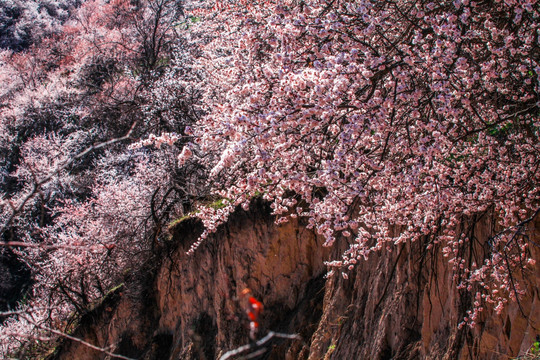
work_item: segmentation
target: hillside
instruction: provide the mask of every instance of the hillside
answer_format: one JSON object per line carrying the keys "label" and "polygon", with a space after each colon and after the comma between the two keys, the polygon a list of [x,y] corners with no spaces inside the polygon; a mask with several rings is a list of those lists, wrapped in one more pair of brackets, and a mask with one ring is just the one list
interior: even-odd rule
{"label": "hillside", "polygon": [[538,284],[538,219],[540,211],[540,15],[537,0],[354,0],[0,0],[0,357],[8,359],[69,358],[131,358],[242,357],[233,349],[244,344],[260,358],[469,358],[473,359],[518,357],[536,349]]}
{"label": "hillside", "polygon": [[[452,285],[451,271],[443,260],[440,250],[425,255],[418,244],[405,244],[395,252],[372,257],[357,267],[348,280],[338,277],[325,278],[326,268],[323,261],[333,257],[330,251],[323,251],[320,245],[324,240],[297,220],[280,225],[275,224],[267,203],[255,200],[248,211],[238,210],[229,219],[192,257],[184,253],[203,230],[200,222],[187,218],[172,229],[173,236],[159,257],[153,261],[152,270],[138,270],[126,277],[126,281],[83,318],[73,335],[118,354],[138,359],[218,359],[228,351],[250,343],[248,325],[241,300],[241,291],[248,286],[264,304],[261,322],[260,339],[269,331],[299,335],[301,339],[272,338],[269,342],[238,354],[244,356],[263,348],[267,350],[257,359],[503,359],[527,352],[535,340],[540,319],[539,273],[530,273],[527,278],[528,294],[519,303],[510,305],[499,315],[490,307],[477,320],[478,326],[473,329],[458,326],[467,309],[469,298]],[[105,359],[105,355],[72,341],[64,341],[48,359]],[[493,219],[483,218],[476,225],[474,230],[481,242],[485,241]],[[540,217],[526,227],[531,241],[540,241]],[[534,258],[540,258],[540,251],[536,248]]]}

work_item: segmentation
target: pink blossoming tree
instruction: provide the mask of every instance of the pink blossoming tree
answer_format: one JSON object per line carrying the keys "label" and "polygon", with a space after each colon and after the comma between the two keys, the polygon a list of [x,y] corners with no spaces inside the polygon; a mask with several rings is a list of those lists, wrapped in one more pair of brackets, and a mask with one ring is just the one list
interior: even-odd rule
{"label": "pink blossoming tree", "polygon": [[[539,211],[540,96],[540,15],[536,1],[331,1],[315,0],[311,1],[220,1],[200,12],[199,31],[208,37],[193,36],[201,52],[196,65],[205,76],[200,86],[208,114],[197,123],[192,142],[179,160],[184,163],[187,157],[207,162],[209,183],[229,204],[220,210],[206,208],[199,214],[208,229],[190,251],[194,250],[238,205],[246,206],[259,193],[270,202],[281,222],[296,216],[305,217],[331,247],[336,241],[349,244],[341,259],[327,263],[333,272],[340,271],[344,276],[373,251],[390,251],[402,242],[422,241],[427,251],[441,251],[454,268],[456,285],[476,291],[477,303],[467,320],[471,325],[483,303],[494,303],[499,311],[504,303],[523,292],[511,273],[535,265],[528,252],[529,243],[517,234],[517,224]],[[501,233],[488,242],[486,251],[472,256],[464,250],[476,245],[465,223],[491,213]]]}
{"label": "pink blossoming tree", "polygon": [[[455,286],[469,293],[473,302],[464,323],[474,326],[480,310],[489,305],[498,311],[524,293],[517,274],[535,266],[523,228],[539,211],[540,201],[540,14],[536,0],[475,1],[357,0],[189,1],[184,9],[174,0],[88,0],[72,11],[74,15],[55,24],[54,37],[44,38],[24,52],[1,52],[0,129],[1,238],[35,271],[30,301],[18,310],[33,315],[10,318],[1,329],[0,344],[3,353],[29,349],[27,339],[54,335],[35,324],[66,331],[70,312],[82,312],[118,280],[135,252],[140,263],[161,243],[163,223],[209,196],[221,196],[224,207],[201,206],[196,213],[207,229],[188,252],[192,253],[239,206],[247,207],[256,195],[270,202],[279,222],[300,216],[325,239],[325,245],[347,249],[341,258],[328,262],[330,272],[347,278],[355,265],[376,251],[392,251],[402,243],[419,242],[427,255],[443,254],[453,268]],[[485,215],[497,219],[491,238],[478,241],[469,225]]]}

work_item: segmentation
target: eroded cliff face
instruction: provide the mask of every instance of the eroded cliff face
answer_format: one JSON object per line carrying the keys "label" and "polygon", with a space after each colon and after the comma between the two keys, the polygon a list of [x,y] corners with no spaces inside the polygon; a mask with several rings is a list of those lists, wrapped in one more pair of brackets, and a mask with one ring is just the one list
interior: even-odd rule
{"label": "eroded cliff face", "polygon": [[[173,238],[152,266],[135,273],[82,320],[74,335],[102,347],[110,347],[113,352],[140,359],[217,359],[227,351],[249,342],[248,324],[238,298],[241,291],[247,287],[265,304],[261,318],[261,337],[268,330],[299,334],[303,340],[274,339],[266,345],[267,351],[258,358],[270,359],[506,359],[527,350],[540,330],[540,269],[537,265],[528,280],[530,286],[524,299],[519,304],[511,304],[500,316],[488,309],[475,329],[457,328],[471,299],[455,290],[449,266],[436,249],[429,254],[423,252],[421,244],[404,244],[393,250],[374,255],[356,267],[347,280],[337,276],[325,278],[324,260],[335,259],[343,249],[326,249],[321,246],[323,241],[297,219],[276,226],[267,205],[257,200],[248,212],[238,210],[215,235],[203,243],[193,256],[186,255],[186,251],[202,230],[200,223],[192,219],[181,222],[173,231]],[[92,350],[79,343],[68,341],[58,348],[54,359],[105,359],[107,354]],[[531,241],[540,242],[540,221],[536,220],[528,229]],[[475,233],[479,238],[488,234],[490,221],[485,220],[476,226]],[[531,248],[536,259],[540,261],[540,249]]]}

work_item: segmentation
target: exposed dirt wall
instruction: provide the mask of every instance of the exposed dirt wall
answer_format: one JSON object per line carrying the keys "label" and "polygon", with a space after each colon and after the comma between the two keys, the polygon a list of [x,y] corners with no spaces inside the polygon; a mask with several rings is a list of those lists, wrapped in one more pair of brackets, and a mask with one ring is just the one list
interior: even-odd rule
{"label": "exposed dirt wall", "polygon": [[[333,259],[343,250],[322,248],[323,241],[296,219],[281,225],[275,225],[267,204],[257,200],[247,212],[239,210],[214,236],[205,241],[193,256],[187,256],[186,251],[202,230],[200,223],[191,219],[182,222],[173,229],[173,238],[155,261],[152,271],[141,270],[84,319],[75,335],[103,347],[111,346],[115,352],[138,359],[216,359],[227,351],[250,342],[248,324],[238,297],[241,291],[248,286],[265,307],[260,320],[263,335],[267,330],[300,334],[303,340],[274,340],[266,344],[267,350],[260,359],[505,359],[526,351],[540,332],[540,267],[536,267],[528,279],[530,286],[520,304],[511,304],[500,316],[488,309],[475,329],[457,328],[470,301],[469,296],[456,290],[448,264],[437,250],[425,254],[421,243],[403,244],[391,252],[384,251],[359,264],[347,280],[337,276],[325,278],[326,268],[323,261]],[[55,355],[57,359],[105,359],[106,355],[86,348],[80,344],[66,341]],[[474,231],[478,238],[486,238],[491,231],[492,219],[483,219],[478,222]],[[540,219],[529,226],[530,241],[540,243]],[[540,249],[532,247],[535,258],[540,261]]]}

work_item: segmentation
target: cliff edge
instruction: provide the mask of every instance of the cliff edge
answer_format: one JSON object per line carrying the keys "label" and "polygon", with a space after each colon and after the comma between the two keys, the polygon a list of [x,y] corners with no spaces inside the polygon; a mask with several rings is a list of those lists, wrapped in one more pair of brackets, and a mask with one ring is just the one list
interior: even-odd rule
{"label": "cliff edge", "polygon": [[[171,229],[172,238],[147,266],[126,275],[126,282],[114,290],[83,318],[73,335],[118,354],[137,359],[217,359],[230,350],[250,343],[248,323],[238,295],[243,289],[250,288],[256,298],[265,304],[260,320],[259,339],[269,331],[300,335],[302,340],[275,338],[266,343],[257,358],[264,359],[506,359],[525,353],[540,333],[540,269],[537,265],[525,280],[529,287],[521,301],[512,303],[499,315],[489,308],[483,312],[475,328],[459,327],[471,300],[466,292],[456,289],[449,266],[437,248],[427,254],[420,243],[401,244],[392,251],[382,251],[356,266],[347,279],[335,275],[326,279],[325,261],[337,258],[343,249],[322,248],[323,241],[298,218],[276,226],[268,204],[256,199],[248,211],[239,210],[190,257],[185,253],[203,230],[197,219],[186,219]],[[73,341],[64,341],[49,359],[107,359],[108,355]],[[479,219],[474,226],[475,237],[486,240],[491,232],[492,219]],[[540,218],[529,224],[527,231],[531,244],[540,243]],[[540,249],[532,245],[533,258],[540,261]]]}

